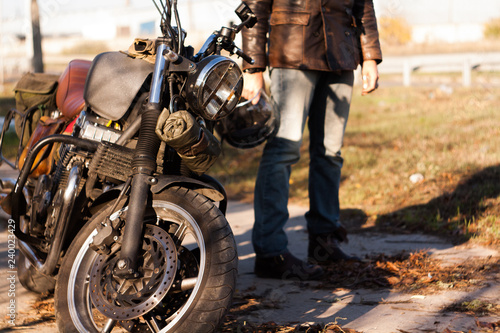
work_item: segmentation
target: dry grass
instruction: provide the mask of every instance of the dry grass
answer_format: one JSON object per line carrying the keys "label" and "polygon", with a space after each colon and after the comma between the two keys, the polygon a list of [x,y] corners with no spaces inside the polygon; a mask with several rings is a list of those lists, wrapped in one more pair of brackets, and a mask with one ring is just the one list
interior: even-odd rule
{"label": "dry grass", "polygon": [[[500,244],[500,121],[497,113],[500,102],[500,88],[471,89],[459,88],[445,91],[433,88],[412,88],[394,87],[379,90],[370,97],[360,97],[356,90],[344,144],[343,155],[345,159],[340,196],[343,219],[353,231],[370,228],[381,228],[399,232],[419,230],[451,236],[456,240],[476,239],[484,243]],[[225,184],[231,198],[251,202],[253,198],[253,186],[262,147],[244,151],[225,146],[225,154],[211,172]],[[307,180],[308,153],[307,148],[308,139],[306,132],[301,160],[293,169],[291,180],[291,203],[308,205]],[[424,179],[414,184],[409,180],[412,174],[421,174]]]}
{"label": "dry grass", "polygon": [[[500,118],[497,113],[500,102],[500,88],[414,88],[392,87],[380,89],[369,97],[360,97],[356,90],[344,144],[343,155],[345,159],[341,189],[342,219],[352,232],[370,228],[375,228],[398,232],[425,231],[450,236],[457,242],[471,239],[487,244],[500,244]],[[225,185],[231,198],[251,202],[253,198],[253,188],[262,146],[248,150],[236,150],[224,144],[224,154],[210,172]],[[306,132],[301,160],[293,169],[291,181],[291,203],[308,205],[307,183],[308,179],[308,138]],[[0,115],[13,105],[12,97],[0,98]],[[409,181],[412,174],[422,174],[423,180],[416,183]],[[6,156],[15,154],[15,150],[9,151],[4,147]],[[16,141],[13,133],[7,141]]]}
{"label": "dry grass", "polygon": [[384,57],[385,56],[416,55],[417,54],[458,53],[467,52],[496,52],[500,51],[500,44],[498,38],[491,38],[478,41],[470,42],[466,42],[448,43],[444,42],[434,43],[415,43],[411,42],[404,44],[387,43],[385,40],[381,42]]}

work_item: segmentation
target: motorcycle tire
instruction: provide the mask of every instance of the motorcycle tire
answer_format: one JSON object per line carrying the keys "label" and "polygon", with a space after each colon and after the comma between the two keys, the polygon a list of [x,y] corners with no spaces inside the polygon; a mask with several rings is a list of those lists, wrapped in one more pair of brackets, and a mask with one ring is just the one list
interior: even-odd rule
{"label": "motorcycle tire", "polygon": [[18,257],[18,262],[17,273],[19,281],[24,288],[32,292],[44,295],[47,295],[53,293],[55,288],[56,282],[54,278],[46,276],[37,271],[35,267],[30,263],[23,253],[19,252]]}
{"label": "motorcycle tire", "polygon": [[[108,332],[115,331],[177,333],[212,332],[217,328],[231,304],[237,276],[237,253],[233,234],[226,219],[214,203],[196,192],[182,187],[173,187],[153,196],[151,207],[145,217],[142,255],[143,259],[142,270],[153,272],[148,280],[124,280],[111,273],[115,266],[119,245],[107,255],[99,254],[88,247],[97,231],[96,226],[106,221],[117,221],[127,210],[125,199],[118,203],[116,212],[109,212],[115,202],[110,202],[94,215],[75,238],[61,266],[55,292],[56,321],[60,332]],[[159,289],[154,289],[152,297],[147,299],[147,286],[155,279],[161,280]],[[156,262],[166,262],[165,255],[171,260],[167,268],[156,267]],[[154,267],[148,266],[151,262],[155,262]],[[112,290],[119,282],[121,286]],[[165,289],[161,290],[161,285],[166,285]],[[132,281],[132,287],[126,285]],[[126,319],[130,314],[131,320]]]}

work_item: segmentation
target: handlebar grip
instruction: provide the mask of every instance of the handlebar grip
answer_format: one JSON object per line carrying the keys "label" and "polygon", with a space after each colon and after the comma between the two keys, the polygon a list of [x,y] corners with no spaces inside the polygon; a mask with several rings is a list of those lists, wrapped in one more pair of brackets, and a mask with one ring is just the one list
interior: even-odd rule
{"label": "handlebar grip", "polygon": [[236,49],[235,53],[239,56],[243,58],[246,62],[252,65],[255,63],[254,59],[244,53],[241,49],[237,48]]}

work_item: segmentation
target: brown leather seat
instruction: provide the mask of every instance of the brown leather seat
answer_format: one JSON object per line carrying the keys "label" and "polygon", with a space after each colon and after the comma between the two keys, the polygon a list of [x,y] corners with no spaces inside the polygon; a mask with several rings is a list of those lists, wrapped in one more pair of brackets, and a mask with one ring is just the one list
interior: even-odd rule
{"label": "brown leather seat", "polygon": [[84,96],[84,90],[87,74],[92,62],[85,60],[72,60],[66,69],[60,77],[56,99],[57,106],[66,120],[71,120],[83,110],[85,105]]}

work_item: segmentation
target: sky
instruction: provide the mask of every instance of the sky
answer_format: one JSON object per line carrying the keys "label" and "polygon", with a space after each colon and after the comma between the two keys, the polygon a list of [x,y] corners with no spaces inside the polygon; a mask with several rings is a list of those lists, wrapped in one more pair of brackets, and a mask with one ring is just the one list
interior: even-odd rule
{"label": "sky", "polygon": [[[388,15],[403,16],[411,23],[417,23],[421,24],[432,23],[439,21],[457,23],[463,22],[468,23],[475,23],[486,20],[492,17],[500,17],[500,0],[384,0],[374,0],[378,15]],[[148,7],[155,9],[151,0],[42,0],[38,0],[42,13],[46,15],[54,11],[69,11],[94,10],[100,8],[121,7],[127,4],[133,7],[141,8]],[[31,0],[0,0],[2,4],[2,17],[22,17],[26,7],[26,3]],[[216,2],[224,2],[238,4],[240,0],[219,0]],[[199,1],[208,1],[206,0],[177,0],[181,3],[189,1],[194,4]]]}
{"label": "sky", "polygon": [[437,24],[441,23],[445,24],[449,23],[456,24],[463,23],[467,24],[476,23],[483,23],[492,18],[500,18],[500,0],[405,0],[374,0],[377,10],[377,15],[394,16],[402,16],[411,24]]}
{"label": "sky", "polygon": [[[152,0],[38,0],[40,11],[42,15],[49,15],[55,11],[59,12],[88,11],[92,11],[97,9],[119,7],[126,5],[127,3],[131,6],[136,7],[145,7],[149,6],[153,8]],[[22,17],[26,11],[26,9],[30,0],[0,0],[2,4],[2,17],[12,18],[15,17]]]}
{"label": "sky", "polygon": [[[385,16],[404,17],[410,25],[446,24],[481,24],[492,18],[500,18],[500,0],[378,0],[374,0],[377,16]],[[122,8],[128,5],[133,8],[150,8],[152,12],[156,10],[151,0],[38,0],[42,18],[46,20],[64,13],[89,13],[89,17],[100,9],[117,8]],[[0,0],[0,9],[1,17],[5,20],[18,20],[23,18],[30,0]],[[180,6],[190,2],[192,10],[196,12],[196,4],[201,3],[212,6],[236,7],[241,0],[178,0]],[[202,13],[196,16],[197,21],[201,17],[206,19],[208,23],[214,18]]]}

